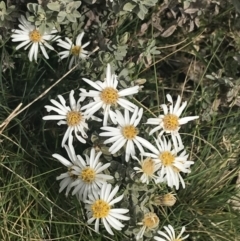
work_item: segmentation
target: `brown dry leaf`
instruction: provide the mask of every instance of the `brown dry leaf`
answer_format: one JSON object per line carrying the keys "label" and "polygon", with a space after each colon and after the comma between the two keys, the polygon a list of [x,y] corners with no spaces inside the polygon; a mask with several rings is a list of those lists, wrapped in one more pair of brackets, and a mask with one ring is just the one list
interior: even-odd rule
{"label": "brown dry leaf", "polygon": [[188,8],[190,9],[186,9],[184,12],[188,14],[192,14],[197,12],[199,9],[194,8],[196,9],[192,8]]}
{"label": "brown dry leaf", "polygon": [[177,26],[175,25],[173,25],[171,26],[160,35],[163,37],[168,37],[172,35],[175,31],[177,28]]}
{"label": "brown dry leaf", "polygon": [[84,28],[85,30],[88,29],[89,26],[91,26],[93,21],[95,21],[96,17],[96,16],[93,11],[89,10],[88,10],[85,15],[87,15],[85,16],[89,19],[88,20]]}
{"label": "brown dry leaf", "polygon": [[189,32],[192,32],[194,29],[194,21],[192,20],[190,20],[190,23]]}
{"label": "brown dry leaf", "polygon": [[221,101],[220,99],[215,99],[213,102],[211,109],[213,112],[217,112],[220,105]]}
{"label": "brown dry leaf", "polygon": [[164,30],[163,28],[160,24],[160,18],[157,14],[153,14],[151,19],[151,23],[153,27],[157,29],[161,32]]}
{"label": "brown dry leaf", "polygon": [[140,32],[136,35],[141,36],[145,34],[145,33],[148,28],[148,24],[147,23],[143,23],[141,26],[141,28]]}

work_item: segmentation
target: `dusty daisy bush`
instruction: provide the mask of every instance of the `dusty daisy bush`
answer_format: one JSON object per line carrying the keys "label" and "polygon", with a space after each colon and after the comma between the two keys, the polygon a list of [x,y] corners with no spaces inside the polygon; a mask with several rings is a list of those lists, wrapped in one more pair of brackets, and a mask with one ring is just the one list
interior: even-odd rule
{"label": "dusty daisy bush", "polygon": [[[191,0],[180,1],[132,0],[127,1],[93,0],[74,1],[70,0],[50,0],[27,4],[27,13],[19,15],[15,22],[14,28],[7,35],[12,49],[4,48],[2,57],[8,65],[12,66],[8,56],[15,58],[16,65],[25,65],[24,73],[17,73],[25,91],[17,90],[31,99],[34,91],[45,98],[41,107],[41,115],[45,142],[31,148],[38,150],[39,145],[47,148],[50,161],[48,165],[53,165],[58,173],[54,178],[61,201],[60,207],[68,213],[75,212],[71,217],[77,217],[76,222],[87,227],[88,238],[98,239],[101,235],[112,240],[169,241],[196,240],[201,240],[201,232],[193,234],[192,227],[204,222],[195,219],[194,215],[206,216],[205,209],[197,207],[200,202],[205,204],[212,199],[204,199],[201,195],[209,191],[204,189],[207,184],[211,191],[218,184],[224,186],[228,181],[222,184],[222,179],[218,176],[219,182],[208,184],[206,177],[201,180],[201,174],[205,171],[195,164],[201,151],[206,161],[216,150],[218,159],[224,158],[218,148],[205,140],[198,132],[202,127],[203,113],[213,121],[207,124],[208,131],[215,118],[213,113],[220,109],[220,97],[210,106],[211,100],[203,94],[211,92],[211,84],[207,82],[209,89],[202,86],[200,80],[195,77],[195,70],[204,69],[198,61],[195,67],[187,69],[184,64],[195,63],[192,59],[179,54],[178,46],[187,55],[196,56],[203,53],[213,53],[208,49],[199,50],[204,45],[211,45],[204,34],[195,38],[185,47],[181,44],[187,41],[178,35],[178,29],[195,34],[200,26],[200,18],[207,12],[214,8],[213,14],[217,15],[221,5],[218,1],[206,1],[207,10],[203,10],[203,3]],[[222,95],[221,90],[227,88],[229,93],[226,97],[232,108],[239,98],[239,84],[219,74],[206,75],[214,80],[214,96]],[[210,214],[205,221],[203,229],[207,226],[216,228],[222,232],[222,225],[226,220],[212,221]],[[0,3],[0,17],[6,21],[12,10],[7,11],[6,3]],[[175,69],[181,69],[184,76],[184,83],[179,76],[175,80],[170,73]],[[194,109],[200,103],[193,103],[197,98],[207,102],[200,112]],[[66,74],[62,82],[56,82],[50,93],[48,88],[56,78]],[[219,145],[231,149],[231,144],[223,136]],[[197,199],[191,202],[197,211],[189,210],[187,199],[193,200],[194,192]],[[228,161],[231,171],[236,169],[236,153],[234,161]],[[215,36],[223,35],[213,32],[211,40],[221,46]],[[203,142],[212,147],[210,151],[197,144]],[[165,63],[157,64],[167,56],[175,56]],[[234,58],[238,69],[239,59],[236,51]],[[219,175],[226,176],[230,173],[219,170]],[[225,211],[229,207],[221,206],[218,210]],[[44,230],[50,229],[47,225],[39,227]],[[28,76],[31,76],[31,81],[24,83]],[[221,193],[221,189],[216,189],[215,195]],[[209,56],[203,56],[204,61],[208,61]],[[201,192],[196,188],[199,184],[202,188]],[[9,81],[8,88],[15,81]],[[65,203],[71,207],[65,210]],[[31,126],[30,120],[25,126]],[[3,70],[11,68],[3,66]],[[40,237],[45,240],[47,235]],[[161,34],[161,39],[155,38]],[[187,86],[185,94],[183,87]],[[225,122],[220,128],[225,128]],[[218,170],[219,165],[213,167]],[[203,96],[199,97],[201,90]],[[192,216],[188,219],[190,211]],[[170,81],[166,83],[169,76]]]}
{"label": "dusty daisy bush", "polygon": [[[128,222],[135,211],[128,206],[124,207],[124,200],[129,197],[128,182],[136,183],[151,189],[152,186],[161,187],[162,185],[163,190],[185,188],[186,184],[182,175],[191,171],[190,167],[194,162],[189,160],[189,156],[183,145],[179,131],[181,125],[198,118],[198,116],[179,118],[186,105],[186,100],[181,106],[181,99],[178,95],[175,107],[173,107],[173,98],[168,94],[166,99],[170,101],[169,113],[166,104],[161,105],[164,112],[159,118],[148,119],[147,123],[142,123],[142,118],[144,114],[143,108],[139,108],[129,97],[138,93],[139,89],[138,85],[123,89],[119,88],[117,75],[111,71],[111,65],[107,64],[105,79],[96,81],[83,78],[86,83],[95,88],[95,90],[80,88],[78,101],[73,98],[74,91],[70,90],[69,106],[61,94],[57,96],[62,104],[52,99],[51,101],[54,106],[44,106],[48,111],[57,111],[58,115],[43,116],[43,120],[60,120],[59,124],[64,124],[68,126],[62,142],[68,154],[70,161],[56,153],[52,156],[57,159],[67,168],[67,172],[56,178],[60,181],[60,192],[66,188],[66,196],[71,191],[86,207],[89,225],[95,222],[94,226],[95,232],[100,232],[100,223],[110,235],[114,235],[112,228],[118,230],[128,230]],[[142,210],[144,214],[142,220],[136,220],[136,229],[137,227],[136,239],[153,236],[159,226],[161,219],[158,212],[155,213],[154,206],[158,205],[172,207],[177,199],[171,194],[165,194],[149,201]],[[88,131],[98,133],[99,138],[102,138],[104,147],[98,148],[92,144],[85,151],[85,159],[80,155],[76,155],[73,145],[89,143]],[[131,170],[125,173],[126,178],[122,180],[121,186],[117,185],[116,174],[111,168],[111,164],[121,157],[124,166],[130,163]],[[142,135],[142,129],[137,126],[148,124],[158,125],[149,134],[162,130],[153,140]],[[99,161],[104,148],[108,150],[108,156]],[[97,120],[98,128],[94,128],[93,123]],[[169,238],[175,239],[174,231]],[[68,138],[68,145],[64,144]],[[114,199],[116,194],[121,195]],[[93,126],[89,131],[89,125]],[[139,230],[138,225],[142,226]],[[161,238],[153,237],[160,240]]]}
{"label": "dusty daisy bush", "polygon": [[[55,97],[50,99],[51,105],[45,105],[45,110],[50,113],[41,118],[47,121],[56,121],[57,125],[61,126],[64,132],[60,146],[66,150],[68,158],[56,153],[52,157],[65,166],[65,172],[56,178],[60,183],[59,193],[65,190],[66,199],[71,194],[85,207],[88,226],[94,224],[95,231],[100,232],[105,228],[108,234],[114,235],[115,230],[119,231],[123,229],[127,236],[136,235],[136,239],[151,238],[155,234],[161,223],[161,213],[156,209],[157,205],[171,207],[176,201],[175,197],[165,196],[169,189],[177,190],[186,186],[184,176],[189,173],[194,162],[190,161],[179,131],[181,126],[197,119],[199,116],[180,117],[187,105],[186,101],[181,104],[182,99],[179,95],[175,104],[171,95],[167,93],[166,100],[170,103],[160,105],[163,111],[158,117],[146,119],[148,115],[134,98],[140,93],[142,88],[139,81],[129,83],[121,81],[122,77],[130,79],[128,72],[119,77],[113,71],[116,62],[110,60],[112,56],[100,51],[105,61],[100,68],[93,69],[92,77],[81,77],[81,87],[76,91],[76,86],[69,90],[69,98],[66,98],[64,93],[60,93]],[[11,38],[13,42],[22,42],[15,48],[17,50],[30,48],[28,58],[30,62],[50,58],[46,48],[55,52],[55,58],[60,64],[67,65],[69,70],[76,65],[84,71],[84,66],[90,69],[94,62],[90,55],[95,53],[83,29],[77,29],[74,23],[79,16],[74,8],[79,5],[69,5],[65,1],[51,2],[38,8],[36,4],[27,5],[29,9],[36,14],[35,17],[20,15],[18,29],[12,30]],[[147,200],[143,205],[141,194],[143,190],[153,190],[160,187],[163,193],[157,198]],[[63,18],[65,16],[68,23],[73,21],[74,33],[71,37],[62,35],[60,25],[54,25],[52,21],[56,15],[64,30],[69,31]],[[128,12],[133,10],[142,18],[146,12],[146,6],[155,6],[139,2],[140,11],[137,6],[124,5],[124,10]],[[118,46],[113,48],[116,54],[128,40],[124,38],[118,41]],[[91,137],[94,132],[102,144],[98,146],[93,143]],[[130,194],[132,185],[138,186],[136,198]],[[69,17],[70,6],[72,6],[71,11],[75,11],[76,19]],[[119,168],[113,170],[116,163],[123,166],[121,174]],[[53,11],[52,20],[48,19],[49,10]],[[154,53],[150,46],[148,56]],[[64,8],[68,9],[67,14],[63,13]],[[110,6],[117,7],[113,1]],[[100,72],[102,78],[96,79]],[[75,151],[81,147],[81,153]],[[131,231],[135,224],[136,231]],[[174,238],[174,231],[169,237]],[[145,129],[153,128],[146,133]],[[115,60],[121,60],[118,55]],[[129,206],[132,201],[134,207]],[[58,14],[59,9],[63,9]]]}

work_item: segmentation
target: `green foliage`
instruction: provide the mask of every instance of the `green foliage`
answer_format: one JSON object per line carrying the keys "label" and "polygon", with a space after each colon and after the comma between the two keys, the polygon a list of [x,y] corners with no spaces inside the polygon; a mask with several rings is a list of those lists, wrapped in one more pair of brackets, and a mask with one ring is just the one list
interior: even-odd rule
{"label": "green foliage", "polygon": [[11,27],[13,20],[14,22],[17,15],[16,12],[16,6],[14,5],[10,5],[12,6],[7,7],[5,2],[3,1],[1,1],[0,4],[0,27],[10,28],[10,25]]}
{"label": "green foliage", "polygon": [[60,25],[66,25],[72,23],[74,23],[78,20],[76,19],[81,17],[81,15],[77,9],[81,6],[81,1],[62,0],[60,1],[51,1],[45,6],[39,5],[41,4],[32,3],[28,3],[27,5],[28,9],[33,15],[29,15],[28,18],[29,21],[32,22],[37,26],[39,26],[40,30],[43,31],[46,29],[49,31],[53,29],[54,27],[58,29],[60,32]]}
{"label": "green foliage", "polygon": [[157,0],[133,0],[124,4],[123,5],[123,11],[122,15],[125,12],[132,12],[136,13],[138,17],[142,20],[146,17],[145,16],[148,12],[148,8],[151,7],[155,6],[155,5],[157,2]]}

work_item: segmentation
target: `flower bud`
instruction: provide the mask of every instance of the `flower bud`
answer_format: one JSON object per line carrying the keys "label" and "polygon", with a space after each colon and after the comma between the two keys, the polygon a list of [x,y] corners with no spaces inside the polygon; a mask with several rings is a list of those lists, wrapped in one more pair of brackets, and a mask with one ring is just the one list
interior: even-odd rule
{"label": "flower bud", "polygon": [[170,207],[174,205],[176,202],[176,197],[171,193],[167,193],[169,194],[159,195],[154,197],[153,203],[156,205],[162,206],[166,206]]}

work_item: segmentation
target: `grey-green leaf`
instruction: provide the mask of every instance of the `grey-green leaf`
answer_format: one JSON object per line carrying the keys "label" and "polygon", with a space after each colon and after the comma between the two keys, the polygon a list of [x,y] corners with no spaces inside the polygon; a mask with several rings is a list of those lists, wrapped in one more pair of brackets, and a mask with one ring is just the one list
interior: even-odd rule
{"label": "grey-green leaf", "polygon": [[131,12],[136,6],[136,5],[131,3],[127,3],[123,6],[123,10],[126,11],[130,11]]}
{"label": "grey-green leaf", "polygon": [[67,14],[67,19],[71,22],[76,22],[76,18],[71,14]]}
{"label": "grey-green leaf", "polygon": [[61,11],[58,13],[57,20],[59,22],[65,21],[64,20],[67,14],[66,13],[66,12]]}
{"label": "grey-green leaf", "polygon": [[60,4],[57,2],[51,2],[53,3],[48,3],[47,6],[50,10],[59,12],[60,10]]}

